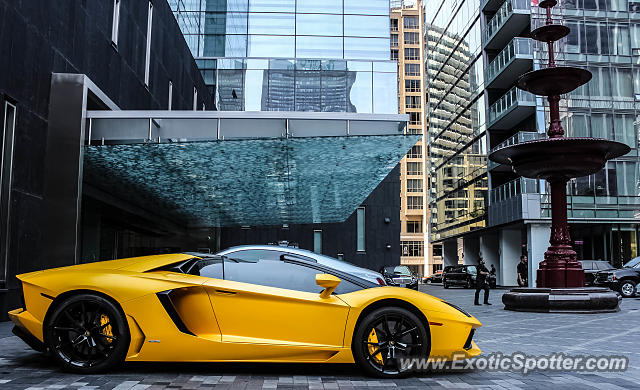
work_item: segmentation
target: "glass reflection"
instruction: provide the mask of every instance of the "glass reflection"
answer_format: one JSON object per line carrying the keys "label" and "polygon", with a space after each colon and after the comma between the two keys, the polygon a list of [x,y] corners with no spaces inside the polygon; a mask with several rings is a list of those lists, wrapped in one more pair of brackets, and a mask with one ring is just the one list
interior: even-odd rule
{"label": "glass reflection", "polygon": [[389,42],[390,38],[360,38],[344,37],[344,58],[349,59],[365,59],[386,60],[390,60]]}
{"label": "glass reflection", "polygon": [[377,15],[384,15],[388,16],[389,12],[390,5],[389,0],[369,0],[365,1],[359,0],[344,0],[344,14],[354,14]]}
{"label": "glass reflection", "polygon": [[342,4],[342,0],[324,0],[320,1],[316,0],[297,0],[297,13],[326,13],[341,14],[343,9]]}
{"label": "glass reflection", "polygon": [[294,49],[294,36],[278,36],[256,35],[249,36],[248,53],[248,57],[294,57],[295,54]]}
{"label": "glass reflection", "polygon": [[398,113],[398,108],[397,89],[398,85],[397,81],[397,77],[395,73],[385,73],[373,72],[373,112],[377,113],[392,114]]}
{"label": "glass reflection", "polygon": [[342,15],[337,15],[301,14],[296,14],[296,35],[309,35],[332,36],[343,36],[343,19]]}
{"label": "glass reflection", "polygon": [[349,92],[349,101],[347,104],[347,108],[348,112],[368,113],[372,113],[372,98],[373,90],[372,83],[373,85],[372,72],[362,72],[347,72],[352,74],[351,77],[355,76],[355,80]]}
{"label": "glass reflection", "polygon": [[[389,18],[386,16],[376,16],[354,15],[344,15],[344,32],[345,36],[366,37],[389,37]],[[387,41],[386,49],[388,50],[389,44]]]}
{"label": "glass reflection", "polygon": [[249,34],[261,34],[284,35],[295,35],[295,14],[279,13],[249,13]]}
{"label": "glass reflection", "polygon": [[295,12],[295,0],[249,0],[249,12]]}
{"label": "glass reflection", "polygon": [[301,58],[342,58],[343,54],[343,37],[325,37],[303,36],[298,36],[296,39],[296,57]]}

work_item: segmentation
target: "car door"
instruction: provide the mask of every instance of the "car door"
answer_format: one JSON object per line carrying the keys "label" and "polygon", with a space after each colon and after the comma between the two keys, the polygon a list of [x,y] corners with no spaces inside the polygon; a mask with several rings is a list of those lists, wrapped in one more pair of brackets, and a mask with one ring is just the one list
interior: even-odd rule
{"label": "car door", "polygon": [[324,272],[303,265],[274,259],[264,258],[255,259],[227,258],[224,263],[224,280],[214,279],[205,282],[204,286],[209,293],[224,343],[251,347],[229,349],[229,359],[240,360],[275,360],[295,354],[307,353],[306,360],[327,359],[331,351],[342,347],[349,306],[336,295],[325,298],[320,297],[321,288],[315,284],[315,276]]}

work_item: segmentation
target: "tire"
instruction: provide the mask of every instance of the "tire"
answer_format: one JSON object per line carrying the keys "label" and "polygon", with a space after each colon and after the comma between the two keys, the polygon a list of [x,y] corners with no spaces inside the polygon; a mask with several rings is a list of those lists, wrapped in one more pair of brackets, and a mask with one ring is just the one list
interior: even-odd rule
{"label": "tire", "polygon": [[352,343],[352,351],[356,364],[368,375],[381,378],[400,378],[408,375],[412,372],[400,366],[400,360],[404,358],[427,358],[430,350],[430,340],[428,330],[423,322],[414,314],[408,310],[398,307],[384,307],[375,310],[362,319],[355,330]]}
{"label": "tire", "polygon": [[473,288],[472,283],[472,282],[468,280],[466,286],[467,289],[469,289]]}
{"label": "tire", "polygon": [[449,285],[445,282],[443,282],[443,287],[444,289],[448,289],[449,287]]}
{"label": "tire", "polygon": [[636,289],[636,283],[631,280],[623,280],[620,284],[619,291],[622,296],[622,297],[627,298],[632,297],[635,295]]}
{"label": "tire", "polygon": [[130,343],[130,335],[127,322],[124,315],[118,307],[109,300],[95,294],[81,294],[70,297],[57,305],[47,318],[44,334],[45,343],[55,361],[68,371],[85,374],[92,374],[108,371],[123,362]]}

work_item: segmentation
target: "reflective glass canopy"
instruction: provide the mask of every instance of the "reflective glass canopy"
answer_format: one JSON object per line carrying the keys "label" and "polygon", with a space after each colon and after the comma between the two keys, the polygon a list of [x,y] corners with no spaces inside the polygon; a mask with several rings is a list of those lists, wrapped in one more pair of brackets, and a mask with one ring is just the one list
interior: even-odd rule
{"label": "reflective glass canopy", "polygon": [[[304,119],[301,113],[288,113],[293,117],[287,120],[269,113],[255,113],[256,118],[229,118],[221,119],[219,129],[215,124],[218,119],[176,118],[174,116],[216,115],[227,116],[235,113],[171,112],[174,118],[144,120],[140,118],[91,118],[92,144],[85,147],[84,160],[84,182],[191,227],[208,227],[342,222],[352,213],[390,172],[420,136],[402,134],[404,116],[394,115],[382,120],[374,115],[366,120]],[[140,142],[145,133],[144,124],[151,125],[150,134],[155,141]],[[181,127],[190,138],[169,138]],[[117,112],[101,112],[102,116],[127,115]],[[114,136],[109,138],[110,127]],[[312,117],[323,113],[310,113]],[[205,136],[208,128],[209,141]]]}

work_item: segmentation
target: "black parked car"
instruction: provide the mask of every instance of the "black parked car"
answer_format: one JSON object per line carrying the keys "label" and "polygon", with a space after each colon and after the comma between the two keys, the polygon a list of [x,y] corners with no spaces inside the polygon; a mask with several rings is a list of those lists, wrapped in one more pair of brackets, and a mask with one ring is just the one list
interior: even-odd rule
{"label": "black parked car", "polygon": [[[455,266],[446,266],[443,271],[442,283],[444,288],[448,288],[451,286],[461,286],[467,288],[476,288],[476,281],[477,269],[475,265],[457,265]],[[489,284],[491,288],[496,288],[496,279],[495,275],[489,275],[488,278]]]}
{"label": "black parked car", "polygon": [[608,270],[615,268],[608,262],[600,260],[580,260],[580,262],[584,271],[584,286],[593,286],[595,281],[596,275],[599,271]]}
{"label": "black parked car", "polygon": [[423,277],[423,283],[427,284],[434,283],[442,283],[442,276],[443,272],[444,271],[441,270],[437,271],[433,274],[427,277]]}
{"label": "black parked car", "polygon": [[408,267],[403,265],[397,266],[390,266],[382,268],[380,272],[384,277],[387,285],[411,288],[411,289],[418,290],[418,277],[412,273]]}
{"label": "black parked car", "polygon": [[636,257],[628,262],[620,269],[612,269],[603,271],[599,271],[596,275],[595,284],[597,286],[605,286],[619,292],[624,297],[633,297],[636,293],[636,287],[640,281],[640,257]]}

